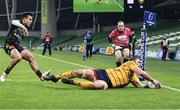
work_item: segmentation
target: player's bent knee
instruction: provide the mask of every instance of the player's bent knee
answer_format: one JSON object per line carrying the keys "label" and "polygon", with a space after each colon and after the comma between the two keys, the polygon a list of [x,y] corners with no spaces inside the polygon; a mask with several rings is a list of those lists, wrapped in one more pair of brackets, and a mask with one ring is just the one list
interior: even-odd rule
{"label": "player's bent knee", "polygon": [[97,89],[107,89],[108,87],[108,85],[105,81],[101,80],[97,80],[95,81],[94,82],[94,87]]}
{"label": "player's bent knee", "polygon": [[27,50],[23,50],[21,53],[21,55],[25,57],[32,58],[34,59],[34,57],[31,52],[30,52]]}
{"label": "player's bent knee", "polygon": [[27,54],[27,59],[31,62],[33,62],[35,59],[33,55],[29,52]]}
{"label": "player's bent knee", "polygon": [[20,61],[22,58],[22,56],[19,55],[14,58],[18,61]]}
{"label": "player's bent knee", "polygon": [[31,54],[33,53],[27,52],[27,56],[32,59],[34,59],[34,56]]}
{"label": "player's bent knee", "polygon": [[29,57],[30,61],[34,61],[35,60],[34,56],[30,55]]}
{"label": "player's bent knee", "polygon": [[78,71],[74,71],[73,73],[72,71],[72,75],[75,77],[81,77],[82,76],[82,72]]}

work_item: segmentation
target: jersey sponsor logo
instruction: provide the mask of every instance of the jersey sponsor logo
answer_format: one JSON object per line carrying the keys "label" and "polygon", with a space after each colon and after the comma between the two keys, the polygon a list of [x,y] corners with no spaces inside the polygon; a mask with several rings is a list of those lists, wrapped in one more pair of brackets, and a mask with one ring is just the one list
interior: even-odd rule
{"label": "jersey sponsor logo", "polygon": [[45,40],[45,41],[49,42],[50,41],[50,37],[46,37]]}
{"label": "jersey sponsor logo", "polygon": [[18,34],[16,33],[12,34],[19,40],[17,41],[22,41],[22,37]]}
{"label": "jersey sponsor logo", "polygon": [[125,35],[120,35],[122,36],[118,36],[118,39],[122,41],[126,40],[127,36]]}

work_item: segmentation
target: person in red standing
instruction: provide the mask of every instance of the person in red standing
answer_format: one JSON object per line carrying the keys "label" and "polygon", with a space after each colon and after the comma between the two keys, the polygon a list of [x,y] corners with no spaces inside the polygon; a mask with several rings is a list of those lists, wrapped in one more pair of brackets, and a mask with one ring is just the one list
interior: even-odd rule
{"label": "person in red standing", "polygon": [[47,35],[45,35],[43,40],[44,46],[42,54],[43,56],[46,52],[47,47],[49,51],[49,55],[51,55],[51,49],[52,37],[49,33],[48,31],[46,34]]}
{"label": "person in red standing", "polygon": [[124,22],[120,20],[119,22],[118,20],[117,27],[118,28],[116,28],[109,34],[108,39],[110,44],[114,49],[115,51],[114,52],[116,59],[116,65],[118,68],[121,64],[121,59],[124,58],[123,63],[129,60],[130,54],[130,44],[132,44],[128,41],[132,41],[130,39],[132,35],[132,34],[131,30],[127,27],[126,28]]}

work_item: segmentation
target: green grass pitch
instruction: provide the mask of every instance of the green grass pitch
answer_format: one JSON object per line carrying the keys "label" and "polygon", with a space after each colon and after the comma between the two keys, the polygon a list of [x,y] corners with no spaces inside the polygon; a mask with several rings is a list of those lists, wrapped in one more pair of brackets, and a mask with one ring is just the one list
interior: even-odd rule
{"label": "green grass pitch", "polygon": [[[50,82],[42,82],[38,79],[30,68],[26,61],[21,61],[12,71],[8,77],[7,82],[0,83],[0,109],[180,109],[180,92],[171,90],[166,88],[156,89],[143,89],[133,88],[131,84],[124,88],[120,88],[103,90],[83,90],[78,87],[71,85],[66,85],[61,82],[54,83]],[[112,56],[98,55],[93,55],[92,59],[83,61],[81,58],[82,54],[75,52],[53,52],[53,55],[49,58],[48,54],[44,57],[42,56],[40,51],[33,51],[36,60],[42,72],[51,69],[55,75],[56,74],[68,70],[78,69],[83,68],[79,66],[67,63],[68,62],[76,63],[82,65],[99,68],[115,67],[114,61],[116,59]],[[147,71],[154,77],[160,80],[162,84],[180,90],[180,62],[168,61],[162,61],[147,59]],[[4,52],[1,48],[0,50],[0,73],[2,73],[5,69],[10,60],[8,56]]]}
{"label": "green grass pitch", "polygon": [[99,2],[96,1],[98,0],[73,0],[73,12],[124,12],[124,0],[102,0]]}

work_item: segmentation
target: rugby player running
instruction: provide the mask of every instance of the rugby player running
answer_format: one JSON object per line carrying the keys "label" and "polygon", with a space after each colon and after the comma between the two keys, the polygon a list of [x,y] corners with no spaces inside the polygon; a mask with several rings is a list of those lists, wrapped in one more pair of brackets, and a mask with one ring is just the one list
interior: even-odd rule
{"label": "rugby player running", "polygon": [[[4,46],[4,50],[11,58],[11,60],[8,66],[0,78],[1,83],[2,82],[6,81],[7,78],[10,72],[15,66],[18,63],[23,59],[29,62],[29,64],[40,80],[43,80],[43,76],[40,70],[39,69],[37,64],[32,53],[25,49],[20,45],[20,43],[27,35],[28,37],[28,30],[27,28],[31,26],[32,22],[32,13],[28,12],[24,12],[26,13],[23,13],[22,18],[19,20],[13,20],[7,36],[5,42]],[[48,70],[47,72],[49,72]]]}
{"label": "rugby player running", "polygon": [[114,54],[115,54],[116,61],[116,65],[117,67],[121,65],[121,59],[124,58],[123,60],[123,64],[124,63],[129,60],[130,54],[130,50],[131,42],[129,42],[131,38],[132,34],[131,30],[127,27],[126,28],[124,22],[120,20],[119,22],[118,20],[117,26],[109,35],[108,37],[109,43],[115,50]]}

